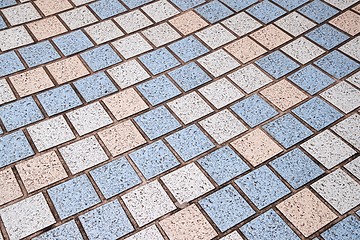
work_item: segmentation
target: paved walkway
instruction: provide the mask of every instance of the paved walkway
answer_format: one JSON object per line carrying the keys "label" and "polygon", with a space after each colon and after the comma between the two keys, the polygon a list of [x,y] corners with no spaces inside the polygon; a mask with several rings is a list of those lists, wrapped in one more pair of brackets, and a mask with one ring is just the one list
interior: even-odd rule
{"label": "paved walkway", "polygon": [[329,240],[360,240],[360,230],[360,1],[356,0],[99,0],[0,0],[0,239],[73,240],[111,240],[115,239],[138,240],[287,240],[306,239]]}

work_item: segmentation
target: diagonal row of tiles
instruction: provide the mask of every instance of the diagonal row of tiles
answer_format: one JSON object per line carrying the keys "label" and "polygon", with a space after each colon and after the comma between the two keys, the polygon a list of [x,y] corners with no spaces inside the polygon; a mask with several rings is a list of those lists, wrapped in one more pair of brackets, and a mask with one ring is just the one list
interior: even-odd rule
{"label": "diagonal row of tiles", "polygon": [[359,5],[356,0],[296,1],[279,0],[267,1],[141,0],[132,1],[78,0],[36,1],[19,4],[14,0],[3,0],[0,4],[0,58],[0,127],[0,230],[6,239],[19,239],[29,236],[35,239],[153,239],[285,239],[312,238],[316,236],[320,239],[355,239],[359,238],[359,182],[360,116],[357,112],[360,106],[359,55]]}

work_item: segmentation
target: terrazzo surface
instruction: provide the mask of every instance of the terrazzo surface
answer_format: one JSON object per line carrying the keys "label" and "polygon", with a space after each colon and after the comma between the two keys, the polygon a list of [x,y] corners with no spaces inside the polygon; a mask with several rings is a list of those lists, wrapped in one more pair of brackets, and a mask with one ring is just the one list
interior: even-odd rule
{"label": "terrazzo surface", "polygon": [[0,240],[32,239],[37,240],[273,240],[360,240],[360,1],[356,0],[0,0]]}

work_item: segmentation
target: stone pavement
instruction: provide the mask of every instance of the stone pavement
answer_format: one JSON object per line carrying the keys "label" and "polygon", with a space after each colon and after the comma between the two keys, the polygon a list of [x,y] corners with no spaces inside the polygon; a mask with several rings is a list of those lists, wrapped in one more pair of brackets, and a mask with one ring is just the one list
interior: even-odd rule
{"label": "stone pavement", "polygon": [[360,1],[354,0],[59,0],[0,0],[0,239],[73,240],[110,240],[115,239],[138,240],[271,240],[315,239],[320,240],[359,240],[360,233]]}

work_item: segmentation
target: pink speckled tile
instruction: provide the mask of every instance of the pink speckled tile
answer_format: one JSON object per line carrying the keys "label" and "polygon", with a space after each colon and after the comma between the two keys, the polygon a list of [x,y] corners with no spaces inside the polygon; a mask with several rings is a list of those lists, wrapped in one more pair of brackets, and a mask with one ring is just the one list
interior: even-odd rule
{"label": "pink speckled tile", "polygon": [[53,83],[45,71],[44,68],[40,67],[11,77],[9,78],[18,93],[21,97],[27,96],[34,93],[38,92],[51,87],[55,85]]}
{"label": "pink speckled tile", "polygon": [[271,24],[264,27],[255,32],[250,35],[253,38],[265,47],[271,50],[291,40],[292,38],[287,34],[274,25]]}
{"label": "pink speckled tile", "polygon": [[243,63],[246,63],[263,54],[267,52],[266,50],[254,41],[248,37],[244,37],[226,46],[225,49],[238,59]]}
{"label": "pink speckled tile", "polygon": [[353,36],[359,33],[360,31],[360,15],[349,10],[343,13],[337,17],[331,20],[330,23],[335,26]]}
{"label": "pink speckled tile", "polygon": [[255,130],[247,134],[232,142],[231,143],[232,146],[254,166],[256,166],[264,162],[270,158],[283,151],[275,142],[260,129],[255,129]]}
{"label": "pink speckled tile", "polygon": [[50,64],[46,66],[49,71],[56,81],[56,82],[60,84],[68,82],[86,75],[90,73],[89,72],[84,65],[77,56],[67,58],[63,60]]}
{"label": "pink speckled tile", "polygon": [[68,9],[72,8],[72,6],[68,0],[50,0],[52,1],[46,0],[36,0],[38,1],[34,1],[37,6],[45,16],[53,15],[54,14]]}
{"label": "pink speckled tile", "polygon": [[215,237],[217,234],[210,224],[203,215],[200,211],[197,206],[193,204],[186,208],[161,221],[160,224],[169,238],[171,240],[185,240],[194,239],[209,240]]}
{"label": "pink speckled tile", "polygon": [[268,87],[260,92],[263,95],[271,102],[283,111],[288,109],[298,103],[306,99],[307,95],[302,92],[289,82],[286,80],[281,80],[275,84]]}
{"label": "pink speckled tile", "polygon": [[332,221],[338,217],[307,188],[305,188],[299,192],[277,205],[277,207],[285,216],[306,238],[324,226]]}
{"label": "pink speckled tile", "polygon": [[204,20],[197,14],[193,11],[189,11],[174,18],[168,21],[173,25],[173,26],[183,34],[186,35],[190,34],[207,26],[209,24]]}
{"label": "pink speckled tile", "polygon": [[57,155],[54,151],[52,151],[39,156],[20,163],[16,165],[16,169],[17,169],[22,180],[28,192],[32,192],[41,188],[49,185],[67,177],[67,174],[59,159]]}
{"label": "pink speckled tile", "polygon": [[145,140],[137,129],[132,122],[128,120],[128,121],[123,122],[109,128],[100,132],[99,133],[100,138],[113,156],[116,156],[132,149],[145,143]]}
{"label": "pink speckled tile", "polygon": [[56,16],[53,16],[46,18],[27,24],[30,30],[38,40],[41,40],[49,38],[63,33],[67,31],[67,30],[64,26]]}
{"label": "pink speckled tile", "polygon": [[10,201],[20,197],[23,196],[22,192],[11,168],[7,168],[0,171],[0,205],[2,205]]}
{"label": "pink speckled tile", "polygon": [[115,117],[116,119],[120,120],[139,112],[144,110],[148,108],[147,104],[145,103],[139,95],[133,88],[129,88],[106,98],[103,100],[106,105]]}

